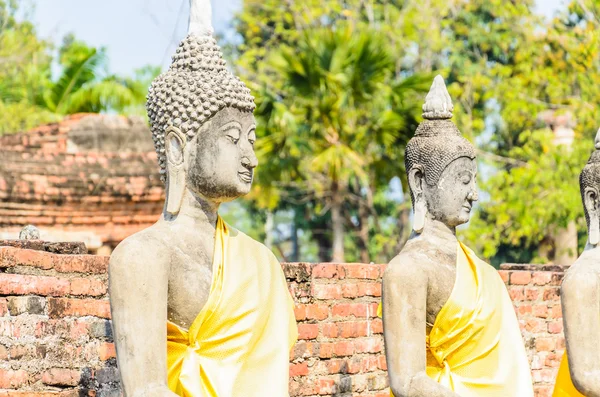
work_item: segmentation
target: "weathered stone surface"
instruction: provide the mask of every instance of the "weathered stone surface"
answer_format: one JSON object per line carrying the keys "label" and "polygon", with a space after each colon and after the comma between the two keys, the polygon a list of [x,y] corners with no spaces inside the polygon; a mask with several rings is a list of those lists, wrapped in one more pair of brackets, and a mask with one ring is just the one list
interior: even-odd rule
{"label": "weathered stone surface", "polygon": [[39,240],[0,240],[0,246],[8,246],[17,248],[49,252],[57,254],[77,254],[75,255],[87,254],[87,248],[83,242],[51,242]]}

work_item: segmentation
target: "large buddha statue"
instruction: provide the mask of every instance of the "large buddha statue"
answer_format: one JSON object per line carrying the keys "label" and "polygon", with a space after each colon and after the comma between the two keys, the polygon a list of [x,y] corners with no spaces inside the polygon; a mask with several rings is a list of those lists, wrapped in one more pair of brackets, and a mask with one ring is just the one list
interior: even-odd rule
{"label": "large buddha statue", "polygon": [[219,205],[246,194],[250,191],[257,160],[253,147],[256,139],[253,98],[244,84],[228,71],[220,49],[212,36],[210,0],[192,0],[189,35],[180,43],[169,69],[154,80],[149,90],[147,108],[162,177],[166,184],[166,201],[162,216],[156,224],[124,240],[111,255],[109,272],[111,307],[118,363],[125,395],[130,397],[178,395],[188,397],[288,397],[289,352],[297,336],[293,305],[282,269],[275,257],[267,248],[223,221],[218,214]]}
{"label": "large buddha statue", "polygon": [[423,121],[406,147],[405,160],[414,212],[413,233],[399,254],[389,264],[384,275],[382,303],[386,357],[392,394],[397,397],[532,397],[533,391],[529,365],[514,309],[502,279],[494,268],[477,258],[471,250],[456,239],[456,226],[468,222],[473,203],[478,199],[476,154],[473,145],[463,137],[451,120],[453,106],[442,77],[436,76],[423,108]]}
{"label": "large buddha statue", "polygon": [[596,338],[600,337],[600,174],[600,129],[595,137],[595,149],[580,175],[580,188],[588,230],[588,241],[582,254],[566,272],[561,286],[561,299],[566,347],[566,353],[563,357],[555,386],[553,397],[573,397],[577,396],[600,397],[600,347]]}

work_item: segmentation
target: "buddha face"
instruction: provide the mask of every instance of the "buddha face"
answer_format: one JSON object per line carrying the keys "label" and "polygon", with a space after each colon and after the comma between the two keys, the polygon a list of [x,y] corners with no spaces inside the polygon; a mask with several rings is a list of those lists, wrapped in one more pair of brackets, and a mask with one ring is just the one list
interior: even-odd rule
{"label": "buddha face", "polygon": [[452,228],[469,221],[470,213],[472,209],[473,202],[478,199],[478,192],[476,179],[477,173],[476,161],[467,157],[460,157],[449,164],[442,173],[436,185],[431,186],[423,181],[422,185],[423,189],[423,195],[426,202],[427,212],[435,219]]}
{"label": "buddha face", "polygon": [[248,112],[244,112],[234,108],[224,108],[213,116],[209,121],[204,124],[194,138],[186,144],[186,185],[193,192],[219,203],[229,201],[249,193],[253,178],[254,169],[258,163],[253,146],[256,139],[254,115]]}

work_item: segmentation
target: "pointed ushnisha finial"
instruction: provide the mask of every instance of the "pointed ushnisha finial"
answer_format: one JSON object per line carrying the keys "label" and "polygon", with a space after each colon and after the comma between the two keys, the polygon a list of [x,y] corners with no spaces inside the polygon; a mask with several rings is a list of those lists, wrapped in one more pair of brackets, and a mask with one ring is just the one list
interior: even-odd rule
{"label": "pointed ushnisha finial", "polygon": [[599,128],[595,138],[595,148],[596,150],[600,150],[600,128]]}
{"label": "pointed ushnisha finial", "polygon": [[212,25],[212,9],[210,0],[190,0],[190,13],[189,20],[188,35],[194,35],[199,37],[208,36],[212,36],[214,32]]}
{"label": "pointed ushnisha finial", "polygon": [[434,80],[429,92],[426,97],[425,102],[422,108],[423,110],[423,118],[428,120],[451,119],[453,115],[453,106],[452,101],[448,92],[443,78],[441,75],[437,75]]}

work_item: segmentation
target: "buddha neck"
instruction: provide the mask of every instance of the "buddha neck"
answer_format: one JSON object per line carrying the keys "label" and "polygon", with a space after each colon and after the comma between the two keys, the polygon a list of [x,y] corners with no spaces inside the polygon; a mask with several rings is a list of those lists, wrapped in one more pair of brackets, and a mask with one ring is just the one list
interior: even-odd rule
{"label": "buddha neck", "polygon": [[425,218],[425,221],[423,231],[417,235],[419,239],[425,240],[430,242],[449,255],[454,256],[456,253],[456,247],[457,241],[455,228],[449,227],[442,222],[435,219],[428,213]]}
{"label": "buddha neck", "polygon": [[213,228],[216,227],[218,209],[220,204],[193,192],[186,187],[183,195],[182,202],[179,212],[176,216],[171,216],[165,211],[163,216],[166,221],[173,221],[177,220],[180,223],[187,224],[191,226],[200,226],[210,224]]}

